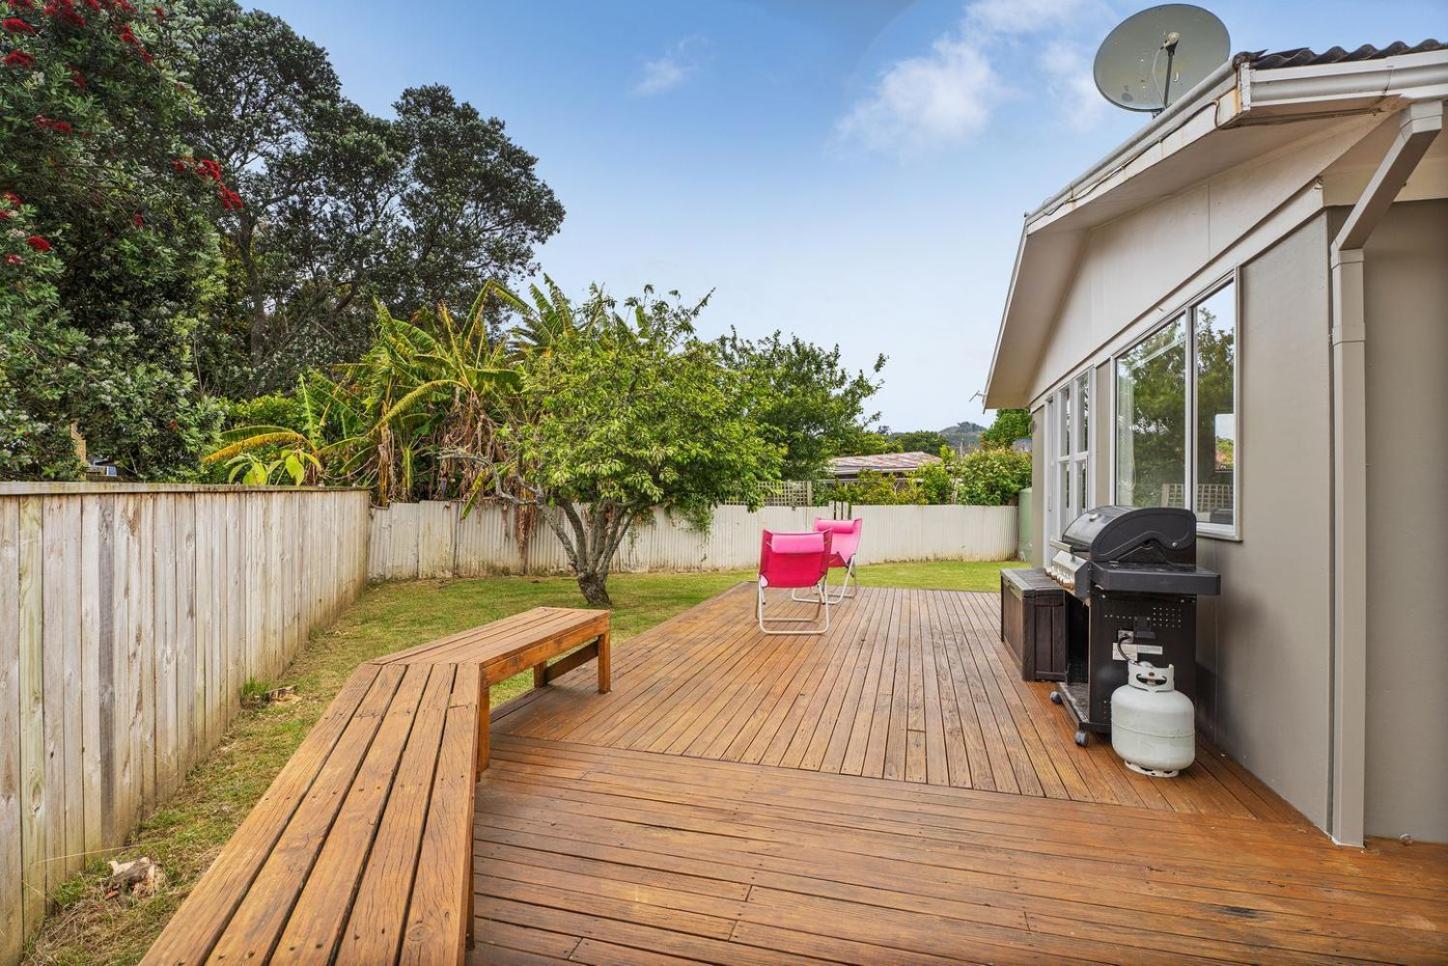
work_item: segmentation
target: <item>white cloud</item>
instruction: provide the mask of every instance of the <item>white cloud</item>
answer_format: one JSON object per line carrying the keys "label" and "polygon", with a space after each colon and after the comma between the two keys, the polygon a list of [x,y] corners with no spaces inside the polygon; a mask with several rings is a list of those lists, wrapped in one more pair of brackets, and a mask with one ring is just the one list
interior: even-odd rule
{"label": "white cloud", "polygon": [[1056,40],[1045,46],[1038,59],[1038,64],[1047,81],[1047,89],[1056,101],[1068,125],[1077,130],[1087,130],[1093,127],[1106,112],[1107,102],[1101,95],[1095,83],[1090,60],[1084,48],[1061,40]]}
{"label": "white cloud", "polygon": [[970,41],[957,35],[937,38],[928,55],[901,60],[884,72],[870,96],[860,102],[838,123],[838,133],[875,149],[910,154],[929,148],[964,142],[985,127],[1001,82],[983,52]]}
{"label": "white cloud", "polygon": [[679,87],[702,67],[702,57],[707,45],[703,38],[687,37],[677,43],[660,57],[646,61],[643,67],[643,76],[633,88],[634,93],[643,96],[662,94]]}
{"label": "white cloud", "polygon": [[[991,62],[996,54],[1018,63],[1022,58],[1023,36],[1057,32],[1084,11],[1099,7],[1097,0],[977,0],[966,5],[957,27],[933,40],[929,53],[898,61],[884,70],[870,94],[855,104],[837,124],[837,134],[873,149],[907,155],[966,142],[986,128],[997,103],[1031,93],[1022,87],[1042,87],[1018,76],[1009,83]],[[1043,48],[1036,66],[1045,76],[1044,90],[1067,107],[1072,125],[1088,126],[1099,117],[1099,105],[1088,67],[1077,48],[1059,41]]]}
{"label": "white cloud", "polygon": [[1002,34],[1017,34],[1034,33],[1060,25],[1072,17],[1084,4],[1084,0],[978,0],[967,7],[967,21],[978,28]]}

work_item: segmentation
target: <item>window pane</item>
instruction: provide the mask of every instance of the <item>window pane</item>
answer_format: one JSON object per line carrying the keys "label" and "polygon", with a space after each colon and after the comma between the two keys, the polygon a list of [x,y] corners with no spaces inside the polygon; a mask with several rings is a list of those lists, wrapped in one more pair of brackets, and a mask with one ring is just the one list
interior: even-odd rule
{"label": "window pane", "polygon": [[1077,475],[1076,508],[1080,513],[1090,508],[1087,474],[1087,462],[1083,460],[1077,463]]}
{"label": "window pane", "polygon": [[1088,378],[1087,374],[1082,374],[1077,381],[1076,388],[1077,402],[1080,420],[1080,435],[1077,447],[1077,452],[1086,452],[1089,448],[1089,412],[1090,406]]}
{"label": "window pane", "polygon": [[1185,321],[1180,316],[1116,360],[1116,503],[1130,506],[1185,506],[1185,390],[1186,368]]}
{"label": "window pane", "polygon": [[1195,468],[1196,483],[1193,507],[1200,521],[1228,525],[1234,522],[1236,418],[1234,408],[1235,350],[1234,340],[1235,306],[1233,287],[1228,284],[1195,308],[1195,399],[1197,414]]}
{"label": "window pane", "polygon": [[1058,436],[1059,455],[1066,456],[1071,452],[1071,428],[1072,424],[1070,394],[1069,387],[1060,391],[1057,396],[1057,406],[1059,415]]}
{"label": "window pane", "polygon": [[1061,509],[1057,523],[1058,535],[1073,521],[1076,515],[1072,506],[1070,495],[1070,484],[1071,468],[1069,462],[1063,461],[1058,464],[1056,485]]}

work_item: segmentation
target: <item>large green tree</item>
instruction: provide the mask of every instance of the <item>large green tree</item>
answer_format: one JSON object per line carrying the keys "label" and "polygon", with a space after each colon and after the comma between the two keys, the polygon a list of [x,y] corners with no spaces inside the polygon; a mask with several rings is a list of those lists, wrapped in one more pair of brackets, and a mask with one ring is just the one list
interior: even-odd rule
{"label": "large green tree", "polygon": [[455,312],[469,306],[488,278],[505,278],[531,267],[534,247],[559,229],[564,213],[561,204],[536,172],[536,159],[508,138],[502,121],[484,115],[440,84],[403,90],[390,119],[375,117],[344,98],[325,52],[269,13],[242,10],[234,0],[186,0],[199,27],[192,33],[196,90],[204,109],[194,139],[241,176],[248,204],[222,221],[227,263],[228,312],[207,352],[207,376],[220,389],[234,392],[288,385],[308,367],[358,358],[370,340],[374,299],[401,317],[421,305],[447,304]]}
{"label": "large green tree", "polygon": [[786,479],[812,479],[822,474],[830,457],[854,453],[862,435],[878,420],[879,413],[866,413],[865,405],[882,385],[878,378],[887,358],[879,354],[869,373],[851,370],[842,363],[839,347],[826,348],[777,331],[764,339],[744,340],[735,332],[718,340],[726,364],[743,373],[750,399],[749,416],[760,426],[768,439],[785,451],[782,473]]}
{"label": "large green tree", "polygon": [[86,438],[90,453],[112,460],[127,474],[147,479],[186,476],[211,433],[218,414],[197,392],[190,341],[216,292],[217,238],[212,222],[219,212],[242,204],[217,163],[194,152],[181,135],[196,108],[180,74],[180,33],[162,8],[118,2],[9,2],[0,31],[0,202],[0,431],[0,474],[10,478],[74,477],[80,469],[69,434],[74,430]]}
{"label": "large green tree", "polygon": [[1032,432],[1031,417],[1028,410],[1004,408],[997,411],[991,426],[980,434],[980,445],[985,448],[1008,448],[1018,439],[1031,437]]}

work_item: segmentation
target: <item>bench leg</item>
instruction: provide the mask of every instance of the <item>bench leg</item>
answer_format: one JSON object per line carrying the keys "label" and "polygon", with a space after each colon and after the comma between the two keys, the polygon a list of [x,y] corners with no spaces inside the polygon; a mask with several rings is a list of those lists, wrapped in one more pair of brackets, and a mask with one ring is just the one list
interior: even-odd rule
{"label": "bench leg", "polygon": [[546,661],[533,667],[533,685],[535,689],[544,687],[549,683],[548,676],[548,666]]}
{"label": "bench leg", "polygon": [[599,693],[608,693],[611,689],[611,650],[610,631],[606,631],[598,638],[596,655]]}
{"label": "bench leg", "polygon": [[477,759],[477,777],[481,777],[482,772],[489,766],[490,702],[490,687],[484,680],[479,697]]}

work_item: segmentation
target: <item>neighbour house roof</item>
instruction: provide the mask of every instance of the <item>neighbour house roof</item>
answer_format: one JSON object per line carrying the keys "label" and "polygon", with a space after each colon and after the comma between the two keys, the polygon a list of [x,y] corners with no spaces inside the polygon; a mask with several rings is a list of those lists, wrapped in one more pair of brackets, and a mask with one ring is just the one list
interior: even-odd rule
{"label": "neighbour house roof", "polygon": [[830,460],[830,473],[835,476],[851,476],[867,470],[879,473],[907,473],[928,464],[941,462],[941,457],[922,452],[907,452],[835,457]]}
{"label": "neighbour house roof", "polygon": [[1398,41],[1383,47],[1365,45],[1350,51],[1336,46],[1322,53],[1307,48],[1238,54],[1173,103],[1122,144],[1026,216],[987,383],[985,404],[991,408],[1026,406],[1032,401],[1043,351],[1081,261],[1089,231],[1163,199],[1177,195],[1228,170],[1319,136],[1329,138],[1341,128],[1347,136],[1340,150],[1349,151],[1364,135],[1343,125],[1362,125],[1412,102],[1448,98],[1448,45],[1429,39],[1413,46]]}

